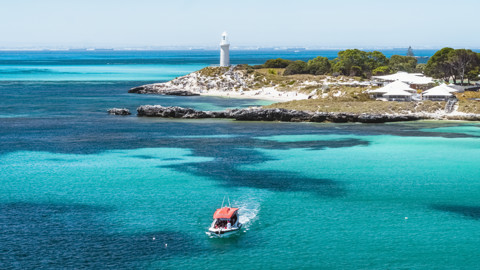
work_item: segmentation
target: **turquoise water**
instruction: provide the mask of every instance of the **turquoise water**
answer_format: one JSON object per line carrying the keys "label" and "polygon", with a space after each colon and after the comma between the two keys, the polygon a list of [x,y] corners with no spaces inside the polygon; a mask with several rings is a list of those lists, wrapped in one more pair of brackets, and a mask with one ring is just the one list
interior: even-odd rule
{"label": "turquoise water", "polygon": [[[479,123],[427,121],[384,124],[346,124],[247,122],[211,119],[197,120],[179,120],[110,116],[104,111],[109,107],[124,106],[133,110],[140,104],[180,105],[203,109],[220,109],[262,104],[266,101],[226,99],[209,97],[170,97],[127,94],[129,88],[148,81],[71,81],[6,81],[0,83],[0,225],[0,269],[74,268],[145,269],[224,269],[351,269],[477,269],[479,264],[478,239],[480,235],[480,167],[478,163],[480,144]],[[225,239],[211,239],[205,233],[214,212],[227,193],[239,210],[245,227],[238,235]]]}
{"label": "turquoise water", "polygon": [[159,64],[151,64],[147,65],[143,64],[131,65],[120,64],[114,65],[107,64],[103,65],[90,65],[31,65],[27,66],[9,65],[0,65],[0,81],[37,81],[41,80],[48,81],[138,81],[142,80],[147,81],[151,81],[155,80],[164,81],[169,80],[182,74],[186,74],[205,67],[205,65],[192,64],[188,65],[173,65],[167,66]]}
{"label": "turquoise water", "polygon": [[[215,49],[205,51],[0,51],[0,81],[161,81],[170,80],[178,76],[184,75],[210,65],[218,64],[219,52]],[[263,64],[267,59],[280,58],[306,61],[320,55],[332,59],[337,56],[338,50],[299,51],[299,52],[284,50],[258,51],[245,51],[231,50],[231,64]],[[420,58],[420,62],[424,61],[435,53],[435,50],[417,50],[416,55],[425,58]],[[387,57],[395,54],[405,55],[406,50],[382,50]]]}

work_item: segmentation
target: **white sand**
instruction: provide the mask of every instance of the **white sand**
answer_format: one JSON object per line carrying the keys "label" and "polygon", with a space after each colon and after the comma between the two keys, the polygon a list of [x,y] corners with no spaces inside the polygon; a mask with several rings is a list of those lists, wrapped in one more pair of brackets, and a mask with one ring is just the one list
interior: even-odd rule
{"label": "white sand", "polygon": [[295,91],[284,92],[275,90],[274,87],[270,87],[264,88],[258,90],[246,91],[220,91],[212,90],[199,92],[200,95],[207,96],[214,96],[234,98],[255,99],[276,101],[283,102],[289,101],[296,100],[308,99],[308,95],[303,93],[293,92]]}

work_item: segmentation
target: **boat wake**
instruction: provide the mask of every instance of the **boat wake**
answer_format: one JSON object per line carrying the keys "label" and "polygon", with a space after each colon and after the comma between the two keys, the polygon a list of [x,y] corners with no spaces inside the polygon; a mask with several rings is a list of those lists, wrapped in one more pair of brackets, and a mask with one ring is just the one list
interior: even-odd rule
{"label": "boat wake", "polygon": [[242,231],[248,231],[250,226],[257,218],[258,213],[260,209],[260,202],[245,202],[238,201],[240,202],[235,202],[237,206],[237,207],[241,208],[239,210],[239,222],[244,225],[242,226]]}

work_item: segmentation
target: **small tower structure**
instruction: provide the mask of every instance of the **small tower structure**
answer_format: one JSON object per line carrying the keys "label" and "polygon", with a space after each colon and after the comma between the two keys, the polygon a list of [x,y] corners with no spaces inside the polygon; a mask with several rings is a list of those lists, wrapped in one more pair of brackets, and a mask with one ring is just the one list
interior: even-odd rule
{"label": "small tower structure", "polygon": [[226,32],[222,32],[222,37],[220,45],[220,66],[223,67],[230,66],[229,48],[230,44],[229,45],[228,37]]}

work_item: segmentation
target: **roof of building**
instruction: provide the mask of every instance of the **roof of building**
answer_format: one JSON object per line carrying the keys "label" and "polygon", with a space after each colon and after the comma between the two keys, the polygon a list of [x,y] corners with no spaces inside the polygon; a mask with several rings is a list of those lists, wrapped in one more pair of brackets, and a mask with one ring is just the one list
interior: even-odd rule
{"label": "roof of building", "polygon": [[446,84],[442,84],[442,85],[437,86],[423,92],[423,96],[450,96],[454,95],[450,92],[455,92],[456,90],[447,86]]}
{"label": "roof of building", "polygon": [[373,78],[388,81],[396,81],[398,80],[405,83],[412,84],[422,85],[423,84],[429,84],[433,83],[433,79],[430,77],[426,77],[421,74],[417,73],[396,72],[398,73],[388,75],[380,76],[373,76]]}
{"label": "roof of building", "polygon": [[415,93],[416,91],[417,90],[413,89],[407,84],[400,81],[395,81],[393,82],[388,84],[378,89],[370,91],[370,93],[387,93],[391,91],[403,90],[404,91]]}
{"label": "roof of building", "polygon": [[412,96],[412,93],[407,92],[403,90],[395,89],[393,90],[386,92],[388,93],[383,94],[383,96]]}
{"label": "roof of building", "polygon": [[214,214],[213,217],[215,219],[229,219],[240,209],[238,208],[222,207],[224,208],[217,209]]}
{"label": "roof of building", "polygon": [[448,92],[452,93],[453,92],[458,92],[459,90],[452,87],[444,83],[440,85],[429,89],[423,92],[426,93],[430,91],[430,90],[439,89],[443,89]]}

